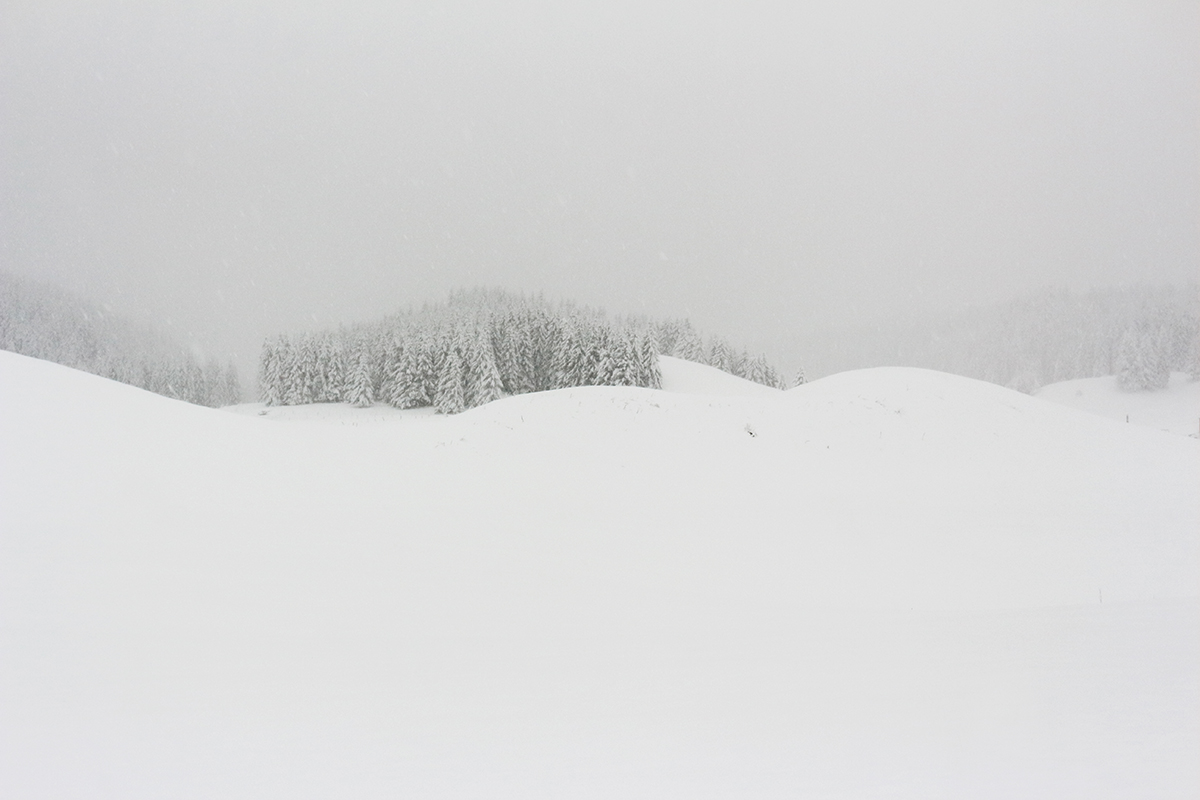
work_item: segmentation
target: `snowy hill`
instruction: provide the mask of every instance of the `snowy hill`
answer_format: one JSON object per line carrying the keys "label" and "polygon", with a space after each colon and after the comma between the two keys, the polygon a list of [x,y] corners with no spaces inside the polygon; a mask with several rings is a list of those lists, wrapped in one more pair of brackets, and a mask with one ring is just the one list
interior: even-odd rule
{"label": "snowy hill", "polygon": [[268,418],[201,409],[36,360],[0,352],[0,778],[5,797],[888,797],[1194,797],[1200,675],[1198,443],[1108,421],[980,382],[914,369],[875,369],[837,375],[794,389],[680,390],[725,379],[683,362],[663,364],[666,391],[596,386],[508,398],[455,417],[356,411],[373,425],[273,425]]}
{"label": "snowy hill", "polygon": [[1102,416],[1121,422],[1144,426],[1177,434],[1200,437],[1200,381],[1191,381],[1186,373],[1172,373],[1168,388],[1158,391],[1124,392],[1118,387],[1115,376],[1073,380],[1056,383],[1044,387],[1035,394],[1038,398]]}
{"label": "snowy hill", "polygon": [[778,390],[732,375],[714,367],[668,356],[660,356],[659,360],[662,377],[662,387],[664,391],[692,394],[732,396],[761,396],[777,393]]}

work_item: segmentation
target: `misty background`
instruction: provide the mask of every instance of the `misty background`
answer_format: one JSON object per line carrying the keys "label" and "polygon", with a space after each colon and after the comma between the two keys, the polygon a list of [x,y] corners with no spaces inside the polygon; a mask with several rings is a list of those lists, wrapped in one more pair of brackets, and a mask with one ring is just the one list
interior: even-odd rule
{"label": "misty background", "polygon": [[475,285],[537,293],[623,312],[682,318],[763,354],[789,372],[820,358],[813,350],[841,330],[864,330],[885,320],[937,321],[1040,288],[1195,281],[1200,260],[1200,4],[1145,1],[1118,3],[664,3],[7,3],[0,11],[0,271],[61,285],[136,321],[166,329],[200,356],[236,362],[249,388],[265,336],[368,320]]}

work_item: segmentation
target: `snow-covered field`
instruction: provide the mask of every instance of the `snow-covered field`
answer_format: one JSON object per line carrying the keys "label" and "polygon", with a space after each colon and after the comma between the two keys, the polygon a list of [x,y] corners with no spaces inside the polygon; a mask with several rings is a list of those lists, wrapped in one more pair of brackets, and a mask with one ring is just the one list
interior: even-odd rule
{"label": "snow-covered field", "polygon": [[1186,373],[1176,372],[1171,375],[1168,388],[1157,391],[1129,392],[1120,391],[1115,376],[1066,381],[1045,386],[1035,394],[1039,398],[1110,418],[1119,422],[1140,425],[1173,433],[1200,438],[1200,381],[1191,381]]}
{"label": "snow-covered field", "polygon": [[1200,794],[1200,442],[1080,412],[980,382],[914,369],[864,369],[779,393],[664,358],[666,391],[593,387],[509,398],[456,417],[343,407],[200,409],[40,361],[0,352],[0,796],[7,798],[798,798],[1193,798]]}

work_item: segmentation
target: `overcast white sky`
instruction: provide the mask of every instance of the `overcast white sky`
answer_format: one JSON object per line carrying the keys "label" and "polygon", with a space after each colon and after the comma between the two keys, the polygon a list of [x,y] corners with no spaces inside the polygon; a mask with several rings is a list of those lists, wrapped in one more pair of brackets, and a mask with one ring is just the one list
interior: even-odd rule
{"label": "overcast white sky", "polygon": [[471,285],[504,286],[629,311],[690,316],[697,325],[792,363],[779,346],[797,326],[1008,298],[1027,287],[1194,280],[1200,257],[1200,3],[1184,2],[694,3],[226,3],[6,2],[0,10],[0,269],[65,284],[141,319],[163,323],[217,355],[235,354],[250,368],[265,333],[370,318]]}

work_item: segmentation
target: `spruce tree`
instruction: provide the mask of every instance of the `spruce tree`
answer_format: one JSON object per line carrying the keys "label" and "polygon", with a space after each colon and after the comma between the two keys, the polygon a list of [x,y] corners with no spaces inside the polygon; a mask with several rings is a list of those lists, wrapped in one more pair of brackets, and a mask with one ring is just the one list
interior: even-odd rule
{"label": "spruce tree", "polygon": [[657,389],[662,389],[662,378],[658,354],[655,348],[654,341],[648,332],[640,341],[638,348],[638,354],[640,378],[638,385],[648,388]]}
{"label": "spruce tree", "polygon": [[424,379],[419,368],[417,351],[413,348],[408,348],[402,357],[392,389],[392,394],[388,399],[390,404],[397,408],[406,409],[430,405],[430,399],[425,390]]}
{"label": "spruce tree", "polygon": [[1127,329],[1120,342],[1117,357],[1117,378],[1119,387],[1125,391],[1141,391],[1165,388],[1169,381],[1169,370],[1160,348],[1160,343],[1147,323],[1141,322]]}
{"label": "spruce tree", "polygon": [[688,324],[680,333],[676,346],[676,354],[679,358],[703,364],[704,358],[703,348],[700,338]]}
{"label": "spruce tree", "polygon": [[286,405],[297,405],[303,403],[302,376],[302,371],[299,361],[298,347],[286,338],[281,338],[280,347],[280,371],[282,386],[282,402]]}
{"label": "spruce tree", "polygon": [[592,371],[590,383],[594,385],[621,385],[621,368],[615,342],[609,337],[601,333],[597,338],[594,346],[592,359],[594,364]]}
{"label": "spruce tree", "polygon": [[563,349],[566,335],[566,330],[562,320],[554,317],[544,310],[535,314],[531,356],[533,384],[534,391],[544,391],[556,388],[559,384],[559,355]]}
{"label": "spruce tree", "polygon": [[472,351],[472,382],[469,395],[469,406],[474,407],[481,406],[500,398],[502,394],[502,383],[490,342],[481,334],[477,338]]}
{"label": "spruce tree", "polygon": [[341,402],[343,389],[346,383],[346,369],[345,352],[341,341],[331,336],[327,336],[325,344],[327,353],[325,381],[326,391],[326,402]]}
{"label": "spruce tree", "polygon": [[232,405],[242,403],[242,392],[237,370],[232,361],[229,361],[226,366],[223,378],[223,405]]}
{"label": "spruce tree", "polygon": [[718,337],[713,337],[710,344],[707,363],[711,366],[726,372],[732,372],[733,359],[729,345],[722,339]]}
{"label": "spruce tree", "polygon": [[639,365],[636,355],[636,349],[628,331],[617,331],[610,336],[612,359],[614,366],[611,375],[612,385],[623,386],[639,386]]}
{"label": "spruce tree", "polygon": [[455,350],[451,349],[445,355],[440,372],[437,391],[434,401],[435,408],[442,414],[457,414],[465,410],[464,371],[462,360]]}
{"label": "spruce tree", "polygon": [[[263,402],[269,406],[281,405],[282,395],[280,384],[280,369],[277,342],[269,338],[264,343],[260,360],[259,381],[260,392]],[[149,380],[149,367],[143,363],[143,388],[148,388]]]}
{"label": "spruce tree", "polygon": [[582,381],[583,366],[582,362],[586,356],[582,349],[580,338],[581,334],[577,327],[574,323],[568,322],[563,331],[562,336],[554,353],[554,377],[550,384],[547,388],[566,388],[581,385]]}
{"label": "spruce tree", "polygon": [[369,349],[360,346],[357,359],[348,377],[348,381],[343,394],[346,402],[360,408],[372,406],[374,400]]}
{"label": "spruce tree", "polygon": [[439,365],[438,344],[433,333],[425,330],[418,343],[415,362],[416,368],[416,376],[421,386],[421,395],[426,398],[431,405],[436,397],[440,376]]}

